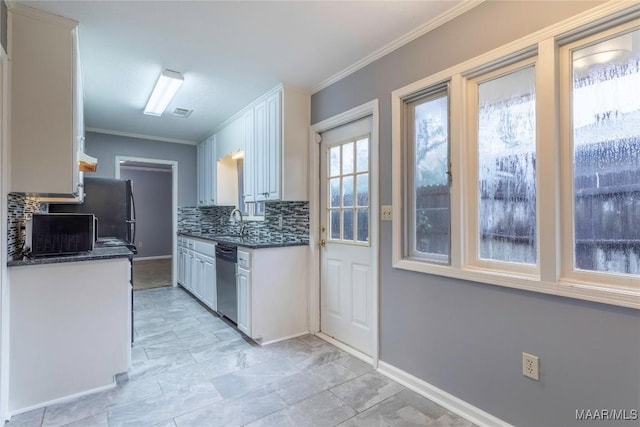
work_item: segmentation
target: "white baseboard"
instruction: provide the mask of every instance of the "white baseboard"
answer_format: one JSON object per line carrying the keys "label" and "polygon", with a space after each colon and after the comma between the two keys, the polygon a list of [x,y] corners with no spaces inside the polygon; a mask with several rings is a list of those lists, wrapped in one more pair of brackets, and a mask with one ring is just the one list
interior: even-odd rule
{"label": "white baseboard", "polygon": [[34,410],[57,404],[62,403],[82,397],[88,395],[100,392],[114,388],[118,385],[115,381],[114,382],[106,385],[88,390],[78,393],[51,400],[27,407],[16,410],[10,411],[10,416],[14,416]]}
{"label": "white baseboard", "polygon": [[450,394],[410,374],[383,361],[379,361],[378,372],[392,379],[402,385],[429,399],[450,411],[464,418],[481,427],[514,427],[504,421]]}
{"label": "white baseboard", "polygon": [[159,256],[141,257],[135,258],[134,256],[133,260],[134,262],[139,261],[155,260],[166,259],[171,259],[172,257],[172,255],[162,255],[164,256]]}
{"label": "white baseboard", "polygon": [[329,336],[321,332],[317,332],[315,335],[324,340],[328,342],[343,351],[344,351],[368,364],[375,366],[373,358]]}

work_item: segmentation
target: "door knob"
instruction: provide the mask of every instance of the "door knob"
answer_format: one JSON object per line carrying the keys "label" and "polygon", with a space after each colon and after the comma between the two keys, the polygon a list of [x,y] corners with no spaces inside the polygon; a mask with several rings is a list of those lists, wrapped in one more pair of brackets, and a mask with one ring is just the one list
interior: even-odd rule
{"label": "door knob", "polygon": [[325,247],[326,245],[326,241],[323,239],[322,239],[318,242],[318,246],[321,247]]}

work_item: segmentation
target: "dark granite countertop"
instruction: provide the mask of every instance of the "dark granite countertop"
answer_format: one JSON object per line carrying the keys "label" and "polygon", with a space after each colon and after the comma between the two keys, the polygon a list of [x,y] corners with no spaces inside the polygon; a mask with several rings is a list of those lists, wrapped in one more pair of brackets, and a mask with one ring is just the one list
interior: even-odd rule
{"label": "dark granite countertop", "polygon": [[128,248],[121,246],[116,247],[98,247],[91,251],[70,255],[51,256],[34,258],[24,257],[14,260],[8,261],[7,267],[24,266],[63,263],[89,261],[130,257],[132,253]]}
{"label": "dark granite countertop", "polygon": [[212,241],[218,243],[223,243],[236,245],[242,247],[253,249],[298,246],[308,246],[309,242],[305,240],[286,238],[258,238],[250,236],[243,237],[239,237],[223,235],[219,235],[211,233],[193,232],[177,232],[180,236],[197,238]]}

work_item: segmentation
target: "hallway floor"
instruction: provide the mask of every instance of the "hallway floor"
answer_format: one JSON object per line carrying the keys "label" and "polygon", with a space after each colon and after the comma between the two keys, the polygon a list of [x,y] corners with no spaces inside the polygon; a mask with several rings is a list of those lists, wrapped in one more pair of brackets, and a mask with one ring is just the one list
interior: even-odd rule
{"label": "hallway floor", "polygon": [[170,286],[172,285],[171,269],[172,267],[172,258],[166,259],[144,260],[134,261],[133,270],[133,282],[135,291],[139,290]]}
{"label": "hallway floor", "polygon": [[161,427],[206,426],[411,426],[473,426],[469,422],[374,371],[372,367],[314,336],[309,335],[261,347],[250,341],[223,320],[206,309],[180,288],[169,287],[135,291],[135,342],[132,352],[132,369],[116,388],[13,417],[6,427],[25,426],[157,426]]}

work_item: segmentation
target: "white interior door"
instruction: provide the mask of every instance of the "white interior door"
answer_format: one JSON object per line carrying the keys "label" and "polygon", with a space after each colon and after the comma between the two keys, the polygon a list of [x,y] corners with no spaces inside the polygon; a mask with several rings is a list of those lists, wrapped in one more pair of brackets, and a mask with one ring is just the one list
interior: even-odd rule
{"label": "white interior door", "polygon": [[370,157],[372,118],[368,117],[322,133],[320,171],[320,190],[321,260],[321,278],[320,283],[321,317],[320,328],[323,333],[369,356],[373,356],[374,336],[374,293],[372,275],[372,250],[369,237],[371,208],[370,195]]}

